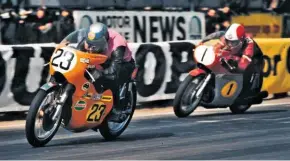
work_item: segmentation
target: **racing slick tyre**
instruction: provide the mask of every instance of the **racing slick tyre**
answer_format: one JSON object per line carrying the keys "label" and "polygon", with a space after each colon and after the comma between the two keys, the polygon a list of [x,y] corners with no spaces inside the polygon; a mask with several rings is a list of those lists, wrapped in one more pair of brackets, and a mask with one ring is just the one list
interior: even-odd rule
{"label": "racing slick tyre", "polygon": [[122,123],[110,122],[108,119],[108,117],[104,120],[102,124],[98,127],[99,131],[104,138],[105,140],[109,141],[114,140],[119,136],[122,134],[129,124],[131,120],[135,110],[136,106],[137,93],[136,92],[136,85],[132,82],[131,81],[132,88],[128,90],[127,95],[126,97],[130,100],[128,100],[127,109],[125,109],[130,111],[130,113],[125,120],[126,121],[120,122]]}
{"label": "racing slick tyre", "polygon": [[234,105],[236,104],[233,105],[229,107],[232,113],[235,114],[241,114],[247,111],[251,106],[252,105]]}
{"label": "racing slick tyre", "polygon": [[[30,145],[34,147],[39,147],[43,146],[49,142],[53,137],[58,130],[59,127],[61,122],[61,117],[58,117],[54,122],[51,118],[51,117],[54,111],[52,110],[56,108],[50,108],[51,106],[50,102],[47,104],[47,101],[54,101],[56,91],[53,91],[47,92],[44,90],[40,89],[34,98],[30,106],[26,120],[25,130],[26,132],[26,138]],[[37,125],[37,119],[41,119],[40,131],[37,132],[36,127],[37,129],[36,123]],[[41,136],[40,132],[44,132],[43,136],[42,134]]]}
{"label": "racing slick tyre", "polygon": [[202,97],[198,99],[197,100],[195,96],[197,89],[196,89],[202,81],[204,77],[204,75],[199,75],[195,77],[188,75],[181,84],[178,89],[175,96],[173,103],[174,112],[177,117],[186,117],[189,115],[196,109],[200,102]]}

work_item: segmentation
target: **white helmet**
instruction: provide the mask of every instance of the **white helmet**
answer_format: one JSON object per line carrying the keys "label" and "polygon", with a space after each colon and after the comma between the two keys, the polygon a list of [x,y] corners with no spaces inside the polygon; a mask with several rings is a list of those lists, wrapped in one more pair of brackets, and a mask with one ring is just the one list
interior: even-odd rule
{"label": "white helmet", "polygon": [[245,29],[243,25],[234,23],[234,24],[231,25],[227,30],[225,34],[225,40],[227,45],[231,48],[237,48],[241,47],[245,37]]}

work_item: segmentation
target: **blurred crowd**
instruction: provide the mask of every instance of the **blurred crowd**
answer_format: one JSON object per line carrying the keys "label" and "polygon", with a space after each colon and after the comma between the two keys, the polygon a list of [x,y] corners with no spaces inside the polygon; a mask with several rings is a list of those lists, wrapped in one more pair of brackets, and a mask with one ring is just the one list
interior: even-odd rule
{"label": "blurred crowd", "polygon": [[222,30],[225,30],[231,23],[231,18],[232,14],[230,8],[227,6],[221,9],[206,9],[206,33],[207,35],[214,32]]}
{"label": "blurred crowd", "polygon": [[66,35],[75,30],[74,19],[70,10],[63,8],[58,11],[54,10],[49,10],[44,7],[42,7],[35,10],[26,10],[22,9],[18,10],[12,9],[3,9],[1,16],[1,35],[2,41],[1,39],[2,44],[19,44],[36,43],[59,42],[63,39]]}
{"label": "blurred crowd", "polygon": [[[246,8],[247,3],[236,3],[240,1],[239,0],[233,1],[230,0],[225,3],[223,8],[200,8],[199,11],[204,12],[206,15],[206,33],[207,35],[214,32],[224,30],[231,24],[231,18],[233,15],[248,14],[248,10],[243,10],[243,8]],[[265,0],[263,5],[264,7],[263,11],[272,12],[277,8],[280,1],[281,0]]]}
{"label": "blurred crowd", "polygon": [[[71,10],[66,8],[62,8],[58,10],[54,9],[47,9],[43,7],[36,9],[18,9],[5,6],[2,5],[0,11],[1,29],[0,44],[19,44],[36,43],[59,42],[69,33],[75,30],[74,19]],[[200,11],[205,13],[206,17],[206,34],[209,34],[218,31],[226,29],[231,23],[231,17],[234,15],[247,14],[248,10],[248,6],[250,0],[224,0],[222,5],[217,8],[211,8],[191,6],[191,10]],[[263,10],[272,12],[282,2],[290,1],[290,0],[263,0],[264,5]],[[206,2],[211,4],[213,0],[209,1]]]}

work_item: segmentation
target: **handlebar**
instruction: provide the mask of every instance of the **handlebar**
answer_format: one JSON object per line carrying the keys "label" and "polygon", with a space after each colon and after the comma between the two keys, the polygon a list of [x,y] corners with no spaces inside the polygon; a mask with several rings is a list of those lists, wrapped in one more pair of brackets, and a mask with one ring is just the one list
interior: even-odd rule
{"label": "handlebar", "polygon": [[222,64],[222,65],[226,65],[226,69],[227,67],[230,71],[234,71],[236,68],[232,66],[223,58],[220,59],[222,60],[220,60]]}

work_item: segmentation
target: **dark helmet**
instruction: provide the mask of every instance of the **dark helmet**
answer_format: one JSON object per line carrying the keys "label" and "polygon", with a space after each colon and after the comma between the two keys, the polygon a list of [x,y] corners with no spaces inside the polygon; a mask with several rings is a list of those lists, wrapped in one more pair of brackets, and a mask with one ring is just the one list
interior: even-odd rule
{"label": "dark helmet", "polygon": [[107,26],[101,23],[94,23],[96,24],[92,24],[88,29],[86,35],[86,39],[85,39],[88,46],[88,48],[89,52],[94,53],[104,54],[107,52],[108,48],[109,33],[108,32]]}

